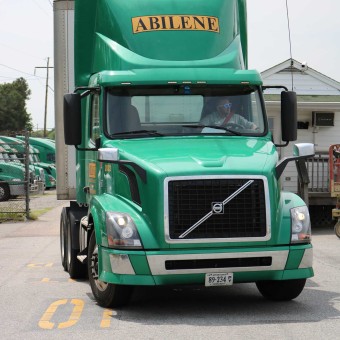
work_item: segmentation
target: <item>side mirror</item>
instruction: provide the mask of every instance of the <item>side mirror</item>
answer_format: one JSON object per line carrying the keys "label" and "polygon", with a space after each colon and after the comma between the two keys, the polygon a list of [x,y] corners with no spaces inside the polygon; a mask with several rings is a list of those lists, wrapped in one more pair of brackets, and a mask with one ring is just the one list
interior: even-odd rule
{"label": "side mirror", "polygon": [[77,145],[81,144],[81,127],[82,129],[81,122],[81,95],[77,93],[70,94],[65,94],[64,97],[64,137],[66,145]]}
{"label": "side mirror", "polygon": [[315,154],[315,148],[314,144],[310,143],[298,143],[294,145],[293,150],[293,155],[300,158],[309,158],[314,156]]}
{"label": "side mirror", "polygon": [[297,140],[297,101],[296,92],[290,91],[282,91],[281,94],[281,118],[282,140],[286,142],[293,141]]}
{"label": "side mirror", "polygon": [[133,169],[139,176],[144,183],[148,182],[147,181],[147,175],[146,170],[137,164],[131,161],[124,160],[120,160],[119,149],[117,148],[99,148],[98,151],[98,161],[101,162],[111,163],[115,164],[126,165],[131,166]]}
{"label": "side mirror", "polygon": [[291,161],[296,161],[312,157],[315,155],[315,148],[314,144],[310,143],[299,143],[294,145],[293,152],[294,155],[290,157],[286,157],[284,158],[277,164],[276,169],[276,178],[279,179],[285,168],[287,164]]}
{"label": "side mirror", "polygon": [[115,162],[119,161],[119,149],[117,148],[100,148],[98,151],[98,161],[103,162]]}

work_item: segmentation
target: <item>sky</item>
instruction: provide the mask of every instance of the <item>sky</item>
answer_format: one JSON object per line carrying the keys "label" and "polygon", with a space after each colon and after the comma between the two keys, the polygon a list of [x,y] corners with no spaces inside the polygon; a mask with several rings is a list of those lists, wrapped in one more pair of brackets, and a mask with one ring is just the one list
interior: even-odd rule
{"label": "sky", "polygon": [[[250,69],[256,69],[261,72],[290,58],[290,51],[286,4],[288,2],[289,23],[290,29],[292,57],[300,62],[306,62],[309,67],[331,78],[340,82],[340,24],[339,20],[340,6],[340,1],[334,0],[325,0],[321,1],[311,0],[247,0],[248,16],[248,60]],[[34,128],[43,129],[45,108],[47,69],[47,58],[51,58],[49,65],[53,66],[53,0],[0,0],[0,83],[9,83],[20,77],[24,77],[27,81],[31,90],[31,96],[27,103],[27,111],[31,114]],[[54,127],[54,82],[53,69],[50,69],[48,78],[47,117],[46,124],[48,130]]]}

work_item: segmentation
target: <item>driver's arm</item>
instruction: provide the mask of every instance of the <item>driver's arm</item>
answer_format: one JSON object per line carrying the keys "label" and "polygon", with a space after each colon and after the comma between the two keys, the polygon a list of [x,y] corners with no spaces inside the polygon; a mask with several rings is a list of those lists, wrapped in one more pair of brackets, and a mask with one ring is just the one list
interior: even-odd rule
{"label": "driver's arm", "polygon": [[257,129],[257,125],[250,121],[249,121],[240,115],[235,115],[235,123],[240,125],[244,127],[246,129],[253,129],[253,130]]}

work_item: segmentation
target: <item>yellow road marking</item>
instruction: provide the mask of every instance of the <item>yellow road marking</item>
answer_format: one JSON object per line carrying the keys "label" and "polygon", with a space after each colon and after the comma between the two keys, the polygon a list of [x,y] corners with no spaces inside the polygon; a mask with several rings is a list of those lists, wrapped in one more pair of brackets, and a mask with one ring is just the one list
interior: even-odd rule
{"label": "yellow road marking", "polygon": [[105,309],[103,313],[103,314],[100,326],[102,328],[109,328],[111,323],[112,313],[113,315],[112,311],[113,310]]}
{"label": "yellow road marking", "polygon": [[[68,299],[62,299],[54,302],[48,307],[46,311],[43,315],[39,322],[39,327],[45,329],[53,329],[56,324],[50,321],[60,305],[64,305],[68,303]],[[79,299],[73,299],[69,302],[74,305],[73,310],[68,320],[64,322],[58,323],[58,328],[61,329],[71,327],[77,323],[82,313],[84,306],[84,301]]]}
{"label": "yellow road marking", "polygon": [[39,268],[48,267],[52,267],[54,263],[31,263],[27,265],[27,267],[32,268]]}

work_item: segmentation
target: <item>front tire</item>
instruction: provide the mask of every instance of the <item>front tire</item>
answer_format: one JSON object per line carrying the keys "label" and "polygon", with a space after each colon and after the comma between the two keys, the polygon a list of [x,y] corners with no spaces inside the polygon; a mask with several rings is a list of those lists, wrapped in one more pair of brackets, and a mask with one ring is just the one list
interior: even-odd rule
{"label": "front tire", "polygon": [[0,202],[7,201],[9,200],[10,196],[10,191],[9,187],[7,183],[0,183]]}
{"label": "front tire", "polygon": [[106,308],[111,306],[111,308],[124,306],[129,302],[132,292],[132,287],[123,285],[112,284],[101,281],[98,277],[98,246],[96,243],[95,232],[92,232],[88,248],[88,275],[91,288],[94,296],[99,305]]}
{"label": "front tire", "polygon": [[62,211],[60,219],[60,245],[61,259],[61,263],[65,271],[67,271],[67,251],[66,253],[67,245],[67,221],[66,223],[67,216],[67,212],[66,208],[63,208]]}
{"label": "front tire", "polygon": [[75,279],[82,279],[86,278],[87,274],[86,265],[81,263],[78,259],[77,256],[79,252],[79,249],[75,249],[72,247],[73,241],[73,233],[72,226],[70,221],[69,212],[68,212],[65,219],[66,223],[66,232],[67,230],[66,239],[66,246],[64,252],[65,250],[66,256],[66,263],[67,271],[69,272],[70,278]]}
{"label": "front tire", "polygon": [[266,298],[270,300],[281,301],[288,301],[294,299],[299,296],[303,289],[306,283],[306,279],[294,279],[296,280],[270,281],[262,281],[256,282],[256,285],[261,294]]}

